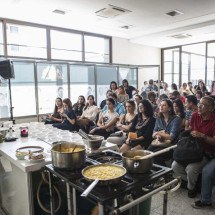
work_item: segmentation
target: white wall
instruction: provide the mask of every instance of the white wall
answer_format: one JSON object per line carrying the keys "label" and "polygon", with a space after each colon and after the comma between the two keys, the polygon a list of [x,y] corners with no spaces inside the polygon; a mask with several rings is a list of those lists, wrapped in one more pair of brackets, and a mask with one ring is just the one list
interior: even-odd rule
{"label": "white wall", "polygon": [[119,64],[142,65],[160,65],[161,63],[161,49],[132,43],[130,43],[128,39],[125,39],[114,37],[112,39],[112,45],[113,63]]}

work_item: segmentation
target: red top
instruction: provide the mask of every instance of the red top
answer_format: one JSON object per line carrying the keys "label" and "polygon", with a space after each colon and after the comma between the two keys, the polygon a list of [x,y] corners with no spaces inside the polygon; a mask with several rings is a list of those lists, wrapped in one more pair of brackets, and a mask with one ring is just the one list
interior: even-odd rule
{"label": "red top", "polygon": [[[210,118],[207,120],[203,120],[201,116],[197,113],[199,112],[194,112],[191,119],[191,127],[193,132],[194,130],[202,133],[210,137],[214,137],[215,135],[215,114],[211,114]],[[204,144],[203,146],[205,151],[208,152],[215,152],[215,146],[213,146],[207,143],[203,142]]]}

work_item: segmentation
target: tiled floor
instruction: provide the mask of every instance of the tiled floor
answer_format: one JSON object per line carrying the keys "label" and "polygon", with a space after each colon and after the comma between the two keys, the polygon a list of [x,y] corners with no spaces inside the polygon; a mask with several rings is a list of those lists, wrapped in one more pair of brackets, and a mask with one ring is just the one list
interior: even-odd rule
{"label": "tiled floor", "polygon": [[[168,207],[167,214],[170,215],[214,215],[215,213],[215,207],[214,207],[210,209],[196,209],[192,208],[191,203],[192,203],[197,200],[198,200],[199,195],[197,198],[193,199],[187,197],[187,190],[181,188],[176,191],[176,192],[168,194]],[[152,197],[151,206],[151,211],[150,215],[162,215],[163,213],[163,195],[158,193]],[[213,205],[215,205],[215,195],[213,195],[214,199],[213,200]]]}

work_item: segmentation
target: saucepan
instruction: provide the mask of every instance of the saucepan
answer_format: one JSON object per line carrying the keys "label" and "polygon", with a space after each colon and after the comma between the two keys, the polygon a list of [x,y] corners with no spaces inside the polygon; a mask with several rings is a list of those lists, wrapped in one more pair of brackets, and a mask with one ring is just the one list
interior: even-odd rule
{"label": "saucepan", "polygon": [[124,175],[125,175],[127,171],[126,170],[124,167],[113,164],[99,164],[95,165],[89,166],[83,169],[82,172],[83,177],[88,181],[90,182],[94,181],[88,187],[81,195],[81,196],[86,197],[90,192],[97,184],[103,186],[111,185],[119,183]]}
{"label": "saucepan", "polygon": [[85,146],[83,145],[78,145],[75,143],[73,142],[59,141],[54,143],[53,142],[53,146],[51,150],[52,162],[53,166],[59,168],[63,169],[67,169],[72,170],[81,168],[85,163],[86,159],[86,153]]}
{"label": "saucepan", "polygon": [[123,166],[124,167],[126,168],[128,172],[133,173],[144,173],[148,171],[152,168],[153,164],[153,157],[166,152],[172,149],[177,147],[177,145],[175,145],[163,149],[159,151],[153,153],[153,152],[145,150],[131,150],[126,152],[122,154],[122,158]]}

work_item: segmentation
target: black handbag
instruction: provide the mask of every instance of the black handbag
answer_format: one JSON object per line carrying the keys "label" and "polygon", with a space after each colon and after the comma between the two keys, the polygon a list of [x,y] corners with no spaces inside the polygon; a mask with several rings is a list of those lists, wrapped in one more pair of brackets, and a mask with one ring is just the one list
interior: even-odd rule
{"label": "black handbag", "polygon": [[177,148],[174,150],[173,154],[173,158],[176,162],[185,166],[186,166],[191,163],[194,163],[202,161],[204,154],[203,147],[202,145],[197,138],[193,137],[192,136],[189,131],[189,133],[186,133],[186,135],[181,137],[177,144]]}

